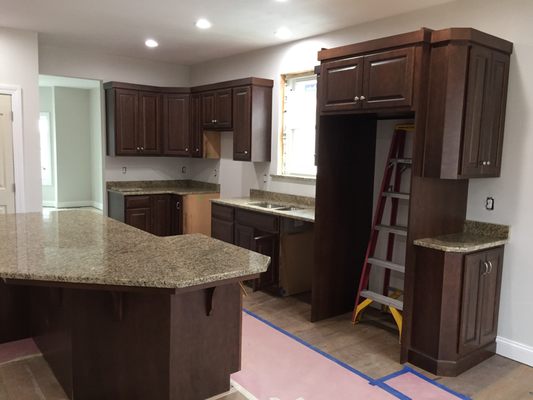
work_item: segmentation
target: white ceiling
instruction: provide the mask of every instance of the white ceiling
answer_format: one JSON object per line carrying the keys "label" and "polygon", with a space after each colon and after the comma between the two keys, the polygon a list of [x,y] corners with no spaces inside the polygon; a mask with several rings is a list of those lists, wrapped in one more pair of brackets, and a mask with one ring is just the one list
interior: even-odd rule
{"label": "white ceiling", "polygon": [[[287,26],[293,33],[292,40],[316,35],[373,20],[436,5],[451,0],[288,0],[284,2],[272,0],[41,0],[0,0],[0,26],[38,31],[40,43],[71,47],[84,47],[112,54],[137,57],[182,64],[192,64],[277,44],[283,42],[273,35],[280,26]],[[195,28],[194,23],[198,17],[204,17],[212,21],[213,27],[205,32]],[[160,47],[150,50],[144,46],[145,39],[150,37],[159,41]]]}

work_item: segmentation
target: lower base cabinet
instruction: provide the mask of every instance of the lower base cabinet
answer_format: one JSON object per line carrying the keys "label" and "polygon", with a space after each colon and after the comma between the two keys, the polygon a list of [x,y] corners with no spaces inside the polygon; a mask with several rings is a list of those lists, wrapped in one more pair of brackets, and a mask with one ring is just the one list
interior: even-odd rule
{"label": "lower base cabinet", "polygon": [[182,234],[183,230],[183,201],[182,196],[168,194],[146,195],[135,195],[129,196],[114,192],[109,192],[108,198],[109,202],[109,217],[113,218],[142,230],[158,236],[169,236]]}
{"label": "lower base cabinet", "polygon": [[413,317],[410,349],[408,353],[408,362],[441,376],[456,376],[491,356],[495,353],[497,332],[503,257],[504,248],[501,246],[472,253],[455,253],[426,248],[417,248],[417,270],[415,271]]}
{"label": "lower base cabinet", "polygon": [[254,290],[268,290],[277,293],[279,285],[279,243],[280,237],[279,228],[280,224],[279,217],[221,205],[217,204],[212,204],[212,237],[271,257],[271,263],[267,271],[261,274],[259,278],[249,282]]}

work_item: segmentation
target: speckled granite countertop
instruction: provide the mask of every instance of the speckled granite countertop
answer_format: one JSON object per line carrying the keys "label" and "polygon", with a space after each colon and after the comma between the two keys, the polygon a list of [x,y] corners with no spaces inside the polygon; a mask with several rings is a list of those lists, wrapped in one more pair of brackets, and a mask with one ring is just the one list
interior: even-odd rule
{"label": "speckled granite countertop", "polygon": [[208,284],[227,279],[246,277],[266,271],[271,258],[199,234],[159,237],[150,234],[91,211],[77,210],[51,212],[47,214],[34,213],[10,215],[0,215],[0,278],[58,282],[172,289],[179,289]]}
{"label": "speckled granite countertop", "polygon": [[447,252],[467,253],[495,247],[503,245],[507,243],[509,236],[509,226],[473,221],[466,221],[462,232],[430,238],[419,239],[414,241],[415,245]]}
{"label": "speckled granite countertop", "polygon": [[[314,198],[308,197],[290,195],[251,189],[250,192],[250,197],[225,199],[216,199],[210,200],[214,203],[231,206],[288,218],[309,222],[315,222],[315,215]],[[260,202],[265,201],[288,206],[295,206],[301,208],[297,210],[282,210],[270,209],[256,206],[248,203]]]}
{"label": "speckled granite countertop", "polygon": [[123,181],[107,182],[106,185],[108,191],[117,192],[126,195],[144,195],[167,194],[187,195],[194,194],[201,194],[220,193],[220,185],[204,182],[189,180],[165,180],[163,181]]}

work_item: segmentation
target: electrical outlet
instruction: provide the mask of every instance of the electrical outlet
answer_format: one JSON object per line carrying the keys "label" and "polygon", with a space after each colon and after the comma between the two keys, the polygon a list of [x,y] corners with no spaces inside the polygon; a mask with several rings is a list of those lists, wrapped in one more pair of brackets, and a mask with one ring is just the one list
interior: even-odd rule
{"label": "electrical outlet", "polygon": [[125,167],[122,167],[122,173],[125,174],[127,173],[127,167],[123,166]]}
{"label": "electrical outlet", "polygon": [[186,166],[182,166],[181,172],[183,173],[181,174],[186,174]]}
{"label": "electrical outlet", "polygon": [[216,179],[217,175],[217,170],[215,167],[214,172],[214,176]]}
{"label": "electrical outlet", "polygon": [[487,197],[485,203],[485,207],[486,209],[491,211],[494,210],[494,198],[492,197]]}

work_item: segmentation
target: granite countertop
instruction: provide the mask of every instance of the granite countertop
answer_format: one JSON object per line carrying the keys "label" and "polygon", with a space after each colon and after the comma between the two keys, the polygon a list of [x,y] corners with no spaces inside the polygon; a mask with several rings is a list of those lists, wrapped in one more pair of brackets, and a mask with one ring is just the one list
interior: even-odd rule
{"label": "granite countertop", "polygon": [[183,289],[229,279],[246,277],[266,271],[270,261],[269,257],[199,234],[159,237],[106,217],[94,211],[74,210],[70,211],[56,211],[45,214],[39,213],[0,215],[0,278],[72,283],[172,289]]}
{"label": "granite countertop", "polygon": [[447,252],[467,253],[504,245],[508,242],[509,234],[509,227],[505,225],[493,224],[475,221],[466,221],[464,227],[463,232],[456,233],[430,238],[419,239],[414,241],[415,245]]}
{"label": "granite countertop", "polygon": [[220,193],[220,185],[204,182],[189,180],[165,180],[163,181],[123,181],[107,182],[106,186],[108,191],[115,192],[125,195],[144,195],[167,194],[185,195],[198,194],[203,194]]}
{"label": "granite countertop", "polygon": [[[211,199],[213,203],[221,204],[263,213],[309,222],[315,222],[315,214],[314,199],[309,197],[297,196],[251,189],[250,192],[250,197],[223,199]],[[270,209],[256,206],[248,203],[259,202],[264,201],[270,202],[287,206],[295,206],[301,208],[297,210],[282,210]]]}

